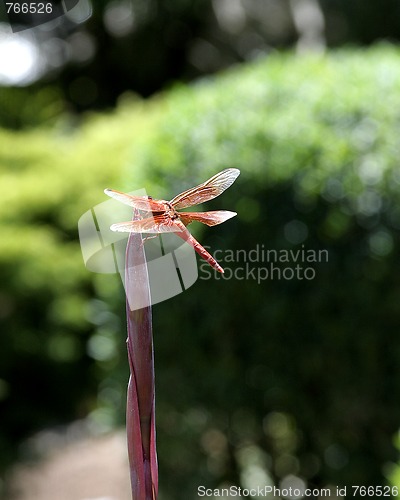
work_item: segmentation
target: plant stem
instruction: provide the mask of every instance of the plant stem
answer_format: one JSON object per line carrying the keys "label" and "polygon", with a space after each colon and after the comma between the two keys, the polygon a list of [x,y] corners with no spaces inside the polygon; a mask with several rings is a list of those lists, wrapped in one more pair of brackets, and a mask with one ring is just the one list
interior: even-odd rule
{"label": "plant stem", "polygon": [[128,450],[132,491],[132,500],[156,500],[158,489],[158,474],[155,435],[155,385],[152,328],[151,300],[148,273],[143,242],[140,234],[130,233],[126,252],[125,279],[127,324],[127,345],[130,373],[128,388],[126,417]]}

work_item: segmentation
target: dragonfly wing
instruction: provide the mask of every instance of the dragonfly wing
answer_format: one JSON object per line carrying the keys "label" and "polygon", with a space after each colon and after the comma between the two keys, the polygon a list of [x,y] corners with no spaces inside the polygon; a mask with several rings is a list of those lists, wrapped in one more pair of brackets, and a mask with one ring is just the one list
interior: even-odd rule
{"label": "dragonfly wing", "polygon": [[146,196],[133,196],[125,193],[110,189],[105,189],[104,193],[120,202],[142,211],[151,212],[158,212],[166,210],[166,206],[164,202],[160,201],[154,200]]}
{"label": "dragonfly wing", "polygon": [[229,168],[218,173],[209,179],[204,183],[187,190],[173,198],[169,203],[176,209],[184,208],[208,201],[220,195],[224,191],[229,188],[239,175],[240,174],[240,170],[233,168]]}
{"label": "dragonfly wing", "polygon": [[149,233],[154,233],[158,234],[162,233],[181,232],[182,228],[178,225],[166,214],[156,216],[134,221],[123,222],[114,224],[110,227],[111,230],[117,232]]}
{"label": "dragonfly wing", "polygon": [[222,223],[238,214],[236,212],[220,210],[220,211],[197,212],[193,212],[179,213],[179,217],[185,226],[194,221],[198,221],[209,226],[213,226]]}

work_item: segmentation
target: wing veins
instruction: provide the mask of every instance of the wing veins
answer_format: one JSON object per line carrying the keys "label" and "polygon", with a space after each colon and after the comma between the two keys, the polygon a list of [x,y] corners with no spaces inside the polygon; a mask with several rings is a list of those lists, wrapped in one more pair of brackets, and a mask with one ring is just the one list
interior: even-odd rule
{"label": "wing veins", "polygon": [[237,169],[232,168],[226,169],[218,173],[203,183],[187,190],[174,197],[170,202],[170,203],[175,209],[184,208],[211,200],[218,196],[228,188],[229,188],[241,172]]}
{"label": "wing veins", "polygon": [[113,224],[110,229],[117,232],[149,233],[154,234],[176,232],[180,232],[182,229],[166,214],[156,216],[134,221],[130,221]]}

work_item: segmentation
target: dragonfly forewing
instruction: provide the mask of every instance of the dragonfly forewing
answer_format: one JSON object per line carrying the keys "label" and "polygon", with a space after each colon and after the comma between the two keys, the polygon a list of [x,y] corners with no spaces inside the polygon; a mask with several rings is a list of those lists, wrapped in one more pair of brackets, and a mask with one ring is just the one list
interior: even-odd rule
{"label": "dragonfly forewing", "polygon": [[133,196],[125,193],[110,189],[105,189],[104,193],[114,199],[131,207],[142,211],[149,212],[161,212],[165,211],[167,207],[166,202],[159,200],[153,200],[152,198],[145,196]]}
{"label": "dragonfly forewing", "polygon": [[170,201],[170,204],[176,209],[186,208],[195,205],[211,200],[218,196],[233,184],[233,183],[239,175],[240,171],[234,168],[229,168],[218,173],[203,183],[179,194]]}

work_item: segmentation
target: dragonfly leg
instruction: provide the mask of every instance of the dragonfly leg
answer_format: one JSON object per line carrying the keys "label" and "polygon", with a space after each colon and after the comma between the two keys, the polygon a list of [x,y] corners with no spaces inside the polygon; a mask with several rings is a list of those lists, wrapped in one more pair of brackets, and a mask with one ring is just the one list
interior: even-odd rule
{"label": "dragonfly leg", "polygon": [[142,239],[142,241],[141,245],[143,246],[147,240],[149,240],[157,237],[159,235],[155,235],[151,236],[147,236]]}

